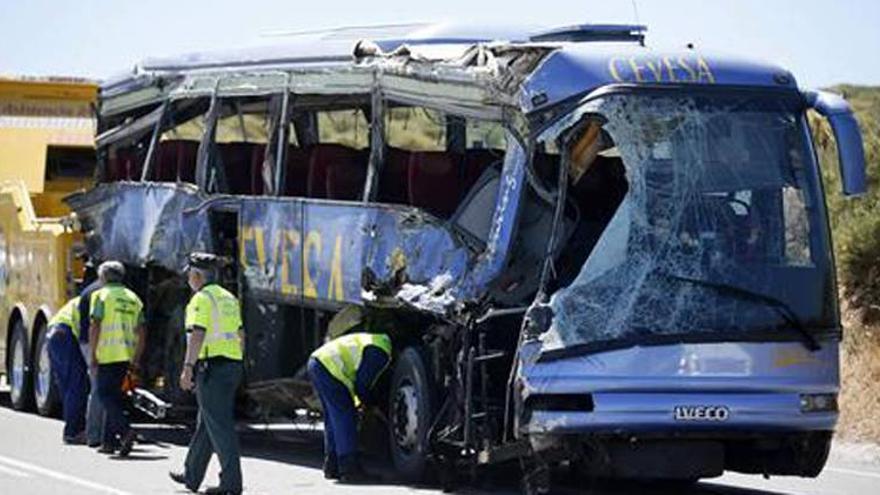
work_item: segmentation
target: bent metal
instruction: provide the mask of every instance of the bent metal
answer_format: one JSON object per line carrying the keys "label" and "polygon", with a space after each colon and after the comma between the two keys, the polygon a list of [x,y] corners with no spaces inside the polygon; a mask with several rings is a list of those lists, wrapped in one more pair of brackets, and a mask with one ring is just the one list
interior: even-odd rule
{"label": "bent metal", "polygon": [[[240,297],[246,335],[244,409],[256,417],[297,417],[320,408],[305,375],[308,356],[331,332],[347,332],[341,310],[355,305],[395,336],[395,360],[382,413],[388,420],[386,438],[395,468],[405,479],[420,480],[431,463],[443,471],[520,459],[530,471],[527,489],[537,489],[555,460],[575,460],[588,474],[696,479],[720,474],[721,470],[816,475],[837,413],[804,418],[799,410],[733,415],[759,396],[787,399],[793,386],[835,394],[836,384],[770,367],[772,354],[799,351],[818,337],[807,331],[760,333],[802,319],[839,329],[834,313],[813,314],[834,297],[823,200],[804,125],[805,99],[785,69],[693,53],[655,53],[644,46],[644,26],[584,25],[538,33],[511,32],[506,41],[475,40],[472,32],[438,29],[423,34],[385,33],[370,41],[339,42],[354,31],[336,30],[314,43],[146,61],[130,74],[103,84],[98,102],[98,186],[67,199],[80,222],[91,257],[124,261],[146,306],[152,343],[145,381],[163,402],[183,400],[173,378],[185,285],[179,275],[189,251],[209,251],[236,261],[223,271],[221,283]],[[680,472],[657,472],[651,457],[631,450],[643,432],[663,448],[681,448],[694,462],[681,463]],[[711,280],[718,272],[740,277],[752,287],[778,289],[785,302]],[[815,359],[835,360],[836,332],[828,332]],[[772,458],[765,466],[750,464],[752,447]],[[780,303],[807,312],[780,320]],[[717,406],[669,406],[696,400]],[[741,432],[762,431],[763,444]],[[809,466],[789,456],[817,459]]]}

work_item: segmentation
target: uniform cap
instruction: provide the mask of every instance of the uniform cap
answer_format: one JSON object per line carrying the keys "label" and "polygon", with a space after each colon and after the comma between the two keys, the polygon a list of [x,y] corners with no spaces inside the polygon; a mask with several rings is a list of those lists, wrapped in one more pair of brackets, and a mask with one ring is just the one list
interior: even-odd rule
{"label": "uniform cap", "polygon": [[203,252],[193,252],[188,257],[184,270],[187,271],[191,268],[204,269],[212,269],[220,267],[223,265],[224,259],[221,257],[211,253]]}

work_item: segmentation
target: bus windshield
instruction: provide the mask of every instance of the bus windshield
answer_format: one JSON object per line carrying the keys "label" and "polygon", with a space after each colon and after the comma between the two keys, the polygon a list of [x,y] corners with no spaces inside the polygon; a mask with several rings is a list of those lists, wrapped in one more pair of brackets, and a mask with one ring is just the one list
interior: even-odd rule
{"label": "bus windshield", "polygon": [[[835,330],[834,287],[826,220],[817,169],[810,146],[802,103],[796,96],[746,93],[688,94],[644,90],[640,92],[614,93],[592,100],[543,135],[548,140],[601,127],[600,142],[590,164],[571,160],[569,179],[575,180],[585,167],[622,164],[627,185],[626,193],[595,242],[586,244],[589,253],[570,281],[551,296],[553,320],[542,338],[545,350],[579,346],[602,348],[656,343],[740,340],[800,340],[809,332]],[[576,135],[569,151],[573,156],[579,145]]]}

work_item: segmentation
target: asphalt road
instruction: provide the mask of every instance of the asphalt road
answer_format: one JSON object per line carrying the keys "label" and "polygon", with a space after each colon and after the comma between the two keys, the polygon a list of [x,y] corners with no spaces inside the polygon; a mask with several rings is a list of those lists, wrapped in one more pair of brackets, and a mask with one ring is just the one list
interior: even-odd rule
{"label": "asphalt road", "polygon": [[[181,466],[186,451],[187,431],[180,427],[145,425],[139,430],[149,442],[138,445],[130,458],[120,459],[101,455],[86,447],[65,446],[61,444],[61,421],[10,410],[7,393],[0,393],[0,494],[109,494],[114,495],[187,493],[167,479],[167,470]],[[384,494],[441,493],[438,487],[413,487],[382,480],[367,486],[345,486],[323,480],[321,469],[321,441],[319,431],[293,431],[283,426],[266,427],[250,426],[242,430],[243,468],[247,494],[328,494],[369,493]],[[731,475],[701,483],[685,491],[646,485],[619,483],[596,487],[575,487],[560,474],[553,493],[603,495],[635,493],[646,495],[669,493],[743,495],[803,494],[880,494],[880,455],[868,463],[869,454],[849,446],[839,446],[824,473],[817,479],[774,478],[767,481],[757,476]],[[458,492],[468,494],[501,493],[518,493],[518,474],[510,469],[503,471],[479,476],[479,486],[464,487]],[[217,465],[213,461],[206,480],[207,485],[217,482]],[[367,466],[375,474],[388,478],[375,463]]]}

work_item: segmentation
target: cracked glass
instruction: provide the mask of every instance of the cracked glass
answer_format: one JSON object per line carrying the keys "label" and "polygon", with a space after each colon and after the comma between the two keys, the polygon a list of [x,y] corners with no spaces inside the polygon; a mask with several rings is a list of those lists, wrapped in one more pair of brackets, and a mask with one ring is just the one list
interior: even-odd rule
{"label": "cracked glass", "polygon": [[[592,241],[583,243],[589,254],[569,283],[554,293],[549,302],[553,317],[542,338],[545,351],[573,346],[622,346],[683,341],[798,339],[798,332],[791,329],[793,323],[811,331],[834,326],[833,285],[824,209],[815,162],[809,145],[801,103],[796,97],[734,93],[683,94],[659,91],[611,94],[592,100],[543,133],[541,140],[548,143],[577,132],[585,133],[591,126],[577,125],[585,120],[601,123],[604,142],[597,155],[601,160],[622,163],[627,189],[615,212]],[[575,163],[577,135],[570,150]],[[589,219],[589,211],[579,214]]]}

